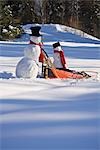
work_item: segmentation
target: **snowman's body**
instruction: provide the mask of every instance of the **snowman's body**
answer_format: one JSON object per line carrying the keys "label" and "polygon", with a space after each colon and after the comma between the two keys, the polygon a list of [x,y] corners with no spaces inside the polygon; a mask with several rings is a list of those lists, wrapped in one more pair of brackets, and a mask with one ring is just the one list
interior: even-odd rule
{"label": "snowman's body", "polygon": [[54,57],[54,62],[53,62],[55,67],[58,68],[62,69],[66,69],[67,67],[66,62],[63,51],[61,47],[62,46],[57,46],[59,47],[54,48],[54,54],[53,59]]}
{"label": "snowman's body", "polygon": [[38,73],[38,67],[36,63],[36,62],[29,58],[25,57],[21,59],[18,63],[16,69],[16,76],[19,78],[36,78]]}
{"label": "snowman's body", "polygon": [[54,62],[53,62],[55,67],[58,68],[63,68],[61,61],[60,55],[59,52],[61,51],[61,47],[59,46],[60,47],[56,47],[54,50]]}
{"label": "snowman's body", "polygon": [[29,46],[27,46],[24,50],[24,56],[31,59],[37,63],[38,65],[39,59],[39,58],[41,50],[39,45],[29,44]]}
{"label": "snowman's body", "polygon": [[39,45],[41,38],[39,37],[35,37],[33,36],[29,39],[35,44],[29,44],[24,50],[24,56],[18,63],[16,67],[16,76],[19,78],[36,78],[38,74],[39,68],[38,66],[40,53],[41,53],[41,49]]}

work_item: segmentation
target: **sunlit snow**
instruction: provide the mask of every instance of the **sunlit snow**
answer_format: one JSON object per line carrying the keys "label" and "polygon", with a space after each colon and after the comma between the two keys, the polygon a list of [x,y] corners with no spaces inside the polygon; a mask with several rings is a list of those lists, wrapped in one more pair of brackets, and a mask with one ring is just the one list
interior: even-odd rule
{"label": "sunlit snow", "polygon": [[23,56],[23,50],[29,42],[30,37],[28,33],[30,33],[29,27],[33,25],[27,25],[23,27],[26,32],[20,39],[16,39],[13,41],[0,41],[0,149],[3,150],[100,150],[100,40],[94,37],[88,35],[84,33],[84,37],[82,37],[82,32],[65,26],[49,24],[49,25],[41,25],[41,32],[43,35],[44,48],[52,60],[53,54],[53,49],[52,44],[57,41],[61,42],[61,45],[64,51],[69,68],[81,71],[83,70],[93,75],[94,78],[77,80],[73,79],[45,79],[41,78],[31,79],[20,79],[16,78],[15,73],[15,69],[18,62]]}

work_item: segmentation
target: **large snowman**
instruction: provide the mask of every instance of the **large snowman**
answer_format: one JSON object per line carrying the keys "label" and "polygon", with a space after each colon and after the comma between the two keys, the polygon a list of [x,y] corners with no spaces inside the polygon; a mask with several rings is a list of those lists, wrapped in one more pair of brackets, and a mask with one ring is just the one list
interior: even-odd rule
{"label": "large snowman", "polygon": [[40,26],[34,26],[36,27],[32,27],[30,28],[32,33],[30,36],[30,42],[28,46],[24,49],[24,56],[18,63],[16,67],[16,76],[19,78],[36,78],[38,76],[39,66],[39,59],[41,52],[41,36],[39,32],[41,28]]}

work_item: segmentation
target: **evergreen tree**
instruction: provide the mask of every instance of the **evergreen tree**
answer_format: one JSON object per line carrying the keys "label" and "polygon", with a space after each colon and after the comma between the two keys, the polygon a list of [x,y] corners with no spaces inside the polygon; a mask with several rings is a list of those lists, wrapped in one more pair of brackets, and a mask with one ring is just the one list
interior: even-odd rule
{"label": "evergreen tree", "polygon": [[99,13],[99,8],[97,6],[98,2],[97,4],[97,1],[93,0],[89,1],[91,0],[83,1],[85,0],[80,0],[81,4],[80,2],[80,14],[81,28],[83,30],[86,32],[96,36],[96,35],[99,36],[98,33],[98,29],[99,31],[98,25],[100,25],[99,23],[99,19],[97,13],[97,9]]}
{"label": "evergreen tree", "polygon": [[10,5],[7,4],[7,0],[3,0],[5,1],[0,1],[0,9],[1,7],[0,12],[0,25],[5,26],[7,29],[10,23],[11,25],[12,23],[12,10],[10,6]]}
{"label": "evergreen tree", "polygon": [[62,3],[63,5],[62,0],[58,0],[60,1],[56,0],[55,1],[53,0],[48,0],[47,2],[46,0],[45,6],[46,4],[45,10],[46,8],[45,12],[46,10],[45,15],[46,13],[46,18],[48,23],[62,23],[63,9],[62,5],[63,7]]}
{"label": "evergreen tree", "polygon": [[21,19],[21,23],[23,24],[30,23],[34,22],[36,18],[35,17],[36,15],[34,11],[34,7],[35,3],[34,0],[33,1],[31,0],[21,0],[21,6],[19,14]]}

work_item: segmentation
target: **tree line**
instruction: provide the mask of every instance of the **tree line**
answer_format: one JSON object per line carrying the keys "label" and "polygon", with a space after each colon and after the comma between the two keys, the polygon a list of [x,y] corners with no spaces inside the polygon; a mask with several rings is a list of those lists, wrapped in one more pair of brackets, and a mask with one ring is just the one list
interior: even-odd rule
{"label": "tree line", "polygon": [[65,25],[79,29],[87,33],[95,36],[100,38],[100,0],[15,0],[17,1],[11,0],[0,0],[0,25],[3,26],[7,27],[9,24],[15,26],[19,24],[36,23],[56,23]]}

